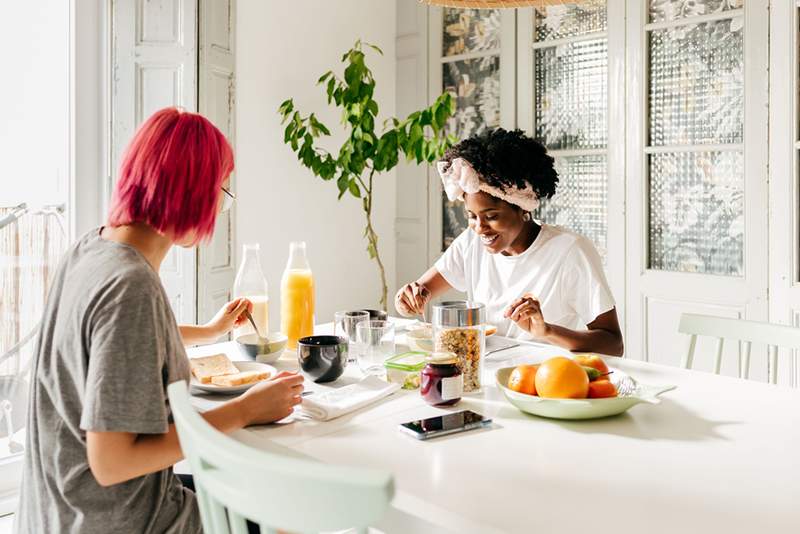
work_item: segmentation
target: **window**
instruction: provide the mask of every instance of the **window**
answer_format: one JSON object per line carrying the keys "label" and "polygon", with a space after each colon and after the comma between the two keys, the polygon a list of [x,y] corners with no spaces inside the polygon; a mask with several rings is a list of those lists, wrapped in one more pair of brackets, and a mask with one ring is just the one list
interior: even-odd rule
{"label": "window", "polygon": [[[648,159],[649,181],[649,269],[742,276],[744,268],[744,65],[743,11],[740,0],[711,0],[704,2],[688,2],[651,0],[649,4],[649,23],[646,27],[649,65],[648,140],[645,150]],[[694,17],[710,14],[720,16],[699,22]]]}
{"label": "window", "polygon": [[533,131],[535,138],[544,144],[555,159],[559,177],[558,191],[552,199],[544,201],[534,216],[544,222],[569,228],[591,239],[604,259],[607,251],[608,207],[607,153],[608,135],[607,117],[608,105],[607,80],[608,58],[606,6],[603,2],[583,5],[571,5],[537,8],[533,10],[533,56]]}
{"label": "window", "polygon": [[[489,10],[445,8],[442,14],[442,89],[451,93],[456,101],[456,112],[449,122],[447,130],[462,139],[500,125],[501,85],[501,10]],[[442,251],[468,226],[462,202],[450,202],[443,194],[443,236]]]}

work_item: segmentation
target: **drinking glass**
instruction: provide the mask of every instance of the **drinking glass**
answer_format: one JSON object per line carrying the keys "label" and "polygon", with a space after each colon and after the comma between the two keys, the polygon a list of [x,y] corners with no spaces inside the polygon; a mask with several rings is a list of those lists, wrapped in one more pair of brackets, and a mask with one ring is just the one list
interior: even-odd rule
{"label": "drinking glass", "polygon": [[334,330],[334,335],[345,338],[348,342],[349,350],[348,363],[355,362],[356,344],[356,325],[362,322],[369,321],[370,317],[368,311],[359,310],[357,311],[340,311],[335,313]]}
{"label": "drinking glass", "polygon": [[372,320],[356,323],[356,357],[359,368],[364,374],[373,375],[381,375],[385,373],[384,361],[395,354],[395,325],[387,321]]}

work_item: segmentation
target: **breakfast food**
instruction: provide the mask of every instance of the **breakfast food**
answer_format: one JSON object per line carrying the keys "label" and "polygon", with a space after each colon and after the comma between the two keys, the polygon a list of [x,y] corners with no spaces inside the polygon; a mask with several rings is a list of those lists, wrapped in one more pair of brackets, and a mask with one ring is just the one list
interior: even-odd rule
{"label": "breakfast food", "polygon": [[518,365],[511,374],[508,381],[508,388],[514,391],[531,395],[536,395],[535,378],[540,365],[529,365]]}
{"label": "breakfast food", "polygon": [[218,376],[238,374],[239,370],[224,353],[210,356],[190,359],[190,363],[191,371],[197,380],[204,384],[212,383],[212,378]]}
{"label": "breakfast food", "polygon": [[[595,399],[617,397],[619,393],[616,386],[608,379],[611,372],[599,356],[583,354],[581,358],[554,357],[540,364],[520,365],[513,369],[508,378],[507,387],[515,392],[547,398],[562,399],[573,399],[590,398]],[[602,364],[599,370],[597,360]],[[585,363],[590,361],[592,367]]]}
{"label": "breakfast food", "polygon": [[487,337],[493,335],[497,332],[497,327],[493,325],[486,325],[485,334]]}
{"label": "breakfast food", "polygon": [[616,397],[618,394],[616,386],[608,380],[603,379],[590,382],[588,392],[588,398],[605,398]]}
{"label": "breakfast food", "polygon": [[589,385],[588,375],[581,365],[566,357],[554,357],[542,363],[536,373],[535,386],[538,396],[546,398],[587,398]]}
{"label": "breakfast food", "polygon": [[601,374],[605,374],[609,373],[609,368],[603,359],[599,355],[588,353],[584,353],[582,354],[576,354],[573,359],[577,363],[583,366],[597,369]]}
{"label": "breakfast food", "polygon": [[457,365],[463,376],[463,392],[472,392],[481,388],[480,366],[481,350],[481,338],[478,330],[466,328],[452,328],[439,331],[435,341],[435,351],[440,352],[451,352],[456,354],[458,358]]}
{"label": "breakfast food", "polygon": [[252,383],[269,378],[270,373],[266,371],[245,371],[234,374],[216,376],[212,377],[211,382],[213,385],[229,387],[243,385]]}

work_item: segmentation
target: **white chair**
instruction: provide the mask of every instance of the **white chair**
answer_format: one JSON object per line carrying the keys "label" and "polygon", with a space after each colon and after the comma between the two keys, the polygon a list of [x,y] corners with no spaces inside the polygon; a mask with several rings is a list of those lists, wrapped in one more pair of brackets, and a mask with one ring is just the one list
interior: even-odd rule
{"label": "white chair", "polygon": [[206,534],[247,534],[246,519],[258,524],[263,534],[274,533],[278,529],[296,533],[305,533],[356,528],[358,533],[366,533],[369,525],[381,519],[389,506],[394,494],[393,476],[389,473],[366,469],[329,465],[319,462],[289,457],[252,448],[214,429],[192,408],[186,382],[180,381],[168,386],[168,395],[182,450],[192,469],[203,526]]}
{"label": "white chair", "polygon": [[769,357],[768,366],[768,381],[773,384],[777,383],[777,369],[778,347],[800,349],[800,328],[761,322],[693,314],[682,314],[679,326],[679,332],[689,335],[688,349],[682,360],[682,367],[688,369],[692,366],[696,346],[697,336],[709,336],[717,339],[714,358],[714,374],[720,373],[724,339],[734,340],[740,343],[738,356],[739,378],[749,378],[751,345],[753,342],[767,345]]}

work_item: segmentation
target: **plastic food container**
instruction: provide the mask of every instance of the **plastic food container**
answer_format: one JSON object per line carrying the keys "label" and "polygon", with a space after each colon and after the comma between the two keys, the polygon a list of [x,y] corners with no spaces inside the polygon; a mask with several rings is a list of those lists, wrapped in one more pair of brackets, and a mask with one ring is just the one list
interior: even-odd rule
{"label": "plastic food container", "polygon": [[416,389],[420,387],[420,373],[425,366],[427,353],[416,351],[411,351],[405,353],[399,354],[386,360],[384,364],[389,382],[400,384],[403,389]]}
{"label": "plastic food container", "polygon": [[463,387],[465,394],[481,390],[481,377],[483,369],[483,357],[485,350],[485,305],[472,301],[446,301],[433,306],[433,322],[434,348],[436,352],[453,352],[457,357],[456,364],[463,375]]}

